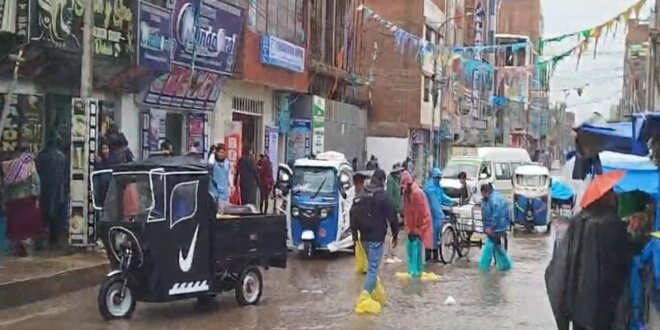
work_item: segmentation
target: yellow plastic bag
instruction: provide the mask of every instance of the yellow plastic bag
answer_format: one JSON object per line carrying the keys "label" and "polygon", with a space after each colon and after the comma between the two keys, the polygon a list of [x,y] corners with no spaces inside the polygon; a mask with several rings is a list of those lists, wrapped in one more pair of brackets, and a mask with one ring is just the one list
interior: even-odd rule
{"label": "yellow plastic bag", "polygon": [[366,291],[362,291],[358,297],[355,308],[355,312],[359,314],[366,314],[364,313],[373,314],[378,314],[382,311],[382,307],[379,302],[373,299],[370,294]]}
{"label": "yellow plastic bag", "polygon": [[[437,281],[441,279],[441,276],[431,272],[422,272],[421,277],[420,275],[420,280],[424,282],[433,281]],[[394,274],[398,279],[405,280],[411,279],[412,277],[409,273],[405,272],[398,272]]]}
{"label": "yellow plastic bag", "polygon": [[372,298],[375,300],[380,303],[381,307],[384,307],[386,303],[386,293],[381,283],[382,283],[379,277],[377,277],[377,280],[376,285],[374,289],[371,294]]}
{"label": "yellow plastic bag", "polygon": [[357,273],[366,274],[367,270],[367,260],[366,253],[362,244],[360,240],[358,240],[355,244],[355,270]]}

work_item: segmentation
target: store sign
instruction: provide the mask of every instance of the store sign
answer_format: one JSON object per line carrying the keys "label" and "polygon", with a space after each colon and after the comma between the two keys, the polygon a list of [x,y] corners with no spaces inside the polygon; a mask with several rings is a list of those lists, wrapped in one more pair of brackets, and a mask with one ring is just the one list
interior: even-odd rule
{"label": "store sign", "polygon": [[[0,139],[0,160],[8,160],[17,147],[19,140],[29,143],[31,153],[36,154],[41,151],[42,146],[44,102],[44,97],[40,95],[18,94],[12,94],[9,101],[8,109],[7,120]],[[0,109],[5,110],[6,94],[0,94]]]}
{"label": "store sign", "polygon": [[291,129],[287,136],[286,162],[292,161],[310,156],[311,150],[311,138],[312,132],[311,125],[311,121],[307,120],[293,119],[291,122]]}
{"label": "store sign", "polygon": [[171,34],[175,40],[172,54],[174,63],[190,67],[194,61],[194,66],[199,69],[218,73],[231,74],[234,68],[236,52],[237,52],[243,25],[243,14],[241,8],[216,0],[178,0],[173,4],[172,15]]}
{"label": "store sign", "polygon": [[325,120],[326,104],[325,99],[318,96],[313,96],[312,103],[312,132],[313,136],[312,143],[312,154],[319,154],[324,152],[325,126]]}
{"label": "store sign", "polygon": [[[82,51],[84,11],[85,4],[83,0],[69,0],[67,1],[35,1],[30,11],[30,41],[41,41],[55,47],[70,50]],[[137,0],[94,0],[94,33],[93,38],[94,54],[98,56],[128,60],[132,59],[135,52],[135,27],[136,17],[135,13]]]}
{"label": "store sign", "polygon": [[139,25],[137,30],[138,36],[138,42],[137,65],[144,66],[156,71],[170,71],[171,37],[170,31],[171,19],[171,11],[141,0],[138,9],[138,17]]}
{"label": "store sign", "polygon": [[28,35],[29,5],[30,0],[0,0],[0,32],[6,32],[14,34],[18,37],[19,42],[25,42]]}
{"label": "store sign", "polygon": [[184,67],[176,65],[172,65],[171,72],[163,75],[153,81],[150,86],[145,96],[144,104],[180,108],[203,111],[213,111],[227,77],[214,73],[202,71],[197,71],[195,76],[190,70]]}
{"label": "store sign", "polygon": [[71,154],[70,165],[71,204],[70,209],[71,218],[69,228],[69,234],[70,244],[74,246],[87,246],[96,243],[96,223],[90,188],[91,175],[94,170],[97,151],[99,104],[97,100],[91,99],[86,100],[75,98],[72,102]]}
{"label": "store sign", "polygon": [[261,40],[260,60],[264,64],[275,66],[301,73],[304,72],[305,62],[305,50],[304,48],[279,38],[262,33]]}

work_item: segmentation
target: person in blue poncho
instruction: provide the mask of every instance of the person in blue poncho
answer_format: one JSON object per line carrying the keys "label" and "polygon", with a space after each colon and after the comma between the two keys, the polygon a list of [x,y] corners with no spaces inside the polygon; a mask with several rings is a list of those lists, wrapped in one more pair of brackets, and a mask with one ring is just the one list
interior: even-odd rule
{"label": "person in blue poncho", "polygon": [[432,215],[433,233],[433,249],[426,250],[426,260],[432,259],[439,262],[438,251],[437,249],[439,238],[441,234],[442,224],[444,217],[444,213],[442,209],[443,205],[451,206],[455,204],[454,200],[445,194],[443,189],[440,185],[440,182],[442,174],[440,168],[433,168],[430,178],[427,181],[424,191],[429,203],[429,207]]}
{"label": "person in blue poncho", "polygon": [[480,264],[482,270],[488,270],[494,257],[498,269],[503,271],[511,268],[511,261],[506,251],[505,241],[506,239],[506,232],[510,225],[511,220],[509,203],[505,197],[494,190],[491,184],[486,183],[482,185],[480,189],[482,196],[481,209],[484,229],[487,239],[483,249]]}

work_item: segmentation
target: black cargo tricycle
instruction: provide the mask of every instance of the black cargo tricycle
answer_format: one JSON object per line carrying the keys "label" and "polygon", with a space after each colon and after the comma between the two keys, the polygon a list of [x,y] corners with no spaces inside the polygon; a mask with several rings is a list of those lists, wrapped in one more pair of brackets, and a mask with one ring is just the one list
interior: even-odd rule
{"label": "black cargo tricycle", "polygon": [[108,274],[99,291],[98,302],[100,313],[107,320],[131,317],[137,301],[150,302],[164,302],[194,298],[206,303],[217,293],[234,290],[239,305],[257,304],[262,296],[263,281],[260,268],[276,267],[285,268],[287,262],[286,221],[283,215],[246,214],[228,206],[222,216],[217,215],[217,208],[208,191],[210,176],[205,165],[196,159],[187,157],[160,157],[114,167],[110,170],[97,171],[92,175],[93,205],[100,215],[99,234],[113,270]]}

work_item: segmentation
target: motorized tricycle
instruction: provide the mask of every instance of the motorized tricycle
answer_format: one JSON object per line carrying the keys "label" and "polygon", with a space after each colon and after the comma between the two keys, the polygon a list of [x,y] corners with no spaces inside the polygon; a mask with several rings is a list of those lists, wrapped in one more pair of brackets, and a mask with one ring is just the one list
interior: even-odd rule
{"label": "motorized tricycle", "polygon": [[326,152],[318,155],[313,159],[304,158],[296,160],[292,169],[288,166],[283,164],[279,165],[276,188],[283,192],[288,229],[288,242],[289,248],[301,251],[305,257],[311,257],[316,250],[325,250],[330,252],[349,251],[354,246],[350,226],[349,212],[354,195],[352,177],[354,172],[343,154],[335,152]]}
{"label": "motorized tricycle", "polygon": [[574,213],[575,199],[575,193],[571,187],[564,183],[558,177],[551,177],[551,204],[552,214],[554,218],[566,221],[573,217]]}
{"label": "motorized tricycle", "polygon": [[546,226],[548,232],[550,231],[551,215],[549,210],[550,202],[550,181],[549,172],[546,167],[538,165],[524,165],[517,168],[512,179],[513,183],[513,216],[514,224],[525,227],[529,231],[533,231],[536,226]]}
{"label": "motorized tricycle", "polygon": [[[239,305],[257,304],[261,298],[263,285],[262,276],[259,266],[285,268],[287,263],[285,216],[252,214],[248,209],[224,207],[223,214],[217,214],[217,207],[208,191],[210,176],[206,165],[191,157],[160,157],[116,166],[110,169],[92,173],[92,190],[105,189],[104,200],[98,201],[93,197],[94,208],[100,213],[99,234],[113,269],[103,281],[98,296],[98,307],[104,320],[131,318],[137,301],[152,302],[166,302],[197,297],[200,302],[208,302],[217,293],[234,290]],[[104,181],[106,187],[95,187],[94,182]],[[94,180],[98,176],[104,176],[105,180]]]}

